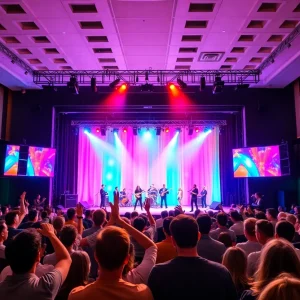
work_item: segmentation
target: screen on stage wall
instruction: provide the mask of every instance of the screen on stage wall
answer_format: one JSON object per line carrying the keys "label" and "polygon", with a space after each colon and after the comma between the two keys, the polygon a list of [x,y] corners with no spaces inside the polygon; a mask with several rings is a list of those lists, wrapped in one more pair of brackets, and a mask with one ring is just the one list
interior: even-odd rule
{"label": "screen on stage wall", "polygon": [[53,177],[54,175],[55,159],[56,149],[30,146],[29,149],[27,167],[27,176]]}
{"label": "screen on stage wall", "polygon": [[17,176],[18,168],[19,154],[20,150],[20,146],[14,145],[7,145],[6,148],[5,160],[4,167],[4,175],[11,176]]}
{"label": "screen on stage wall", "polygon": [[279,145],[275,146],[271,146],[257,147],[245,148],[233,149],[233,157],[234,177],[274,177],[281,176],[280,158]]}

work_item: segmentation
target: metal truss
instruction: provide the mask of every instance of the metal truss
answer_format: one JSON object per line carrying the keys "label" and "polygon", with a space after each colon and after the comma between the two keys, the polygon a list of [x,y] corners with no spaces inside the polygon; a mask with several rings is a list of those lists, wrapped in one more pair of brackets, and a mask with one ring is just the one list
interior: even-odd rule
{"label": "metal truss", "polygon": [[300,34],[300,23],[278,46],[269,56],[258,68],[257,70],[258,70],[261,72],[274,62],[276,57],[277,57],[285,50],[291,47],[293,45],[291,44]]}
{"label": "metal truss", "polygon": [[257,70],[188,70],[184,71],[170,70],[150,70],[120,70],[116,71],[108,70],[78,70],[62,71],[58,70],[34,71],[33,78],[34,83],[42,85],[65,85],[70,81],[70,77],[76,77],[77,81],[79,85],[91,85],[91,78],[96,78],[96,85],[108,85],[114,80],[119,79],[131,85],[136,85],[148,83],[150,84],[163,86],[171,82],[176,82],[178,77],[188,85],[200,85],[200,78],[205,76],[206,84],[214,84],[216,76],[220,76],[225,83],[229,84],[258,83],[260,78],[260,72]]}
{"label": "metal truss", "polygon": [[198,127],[196,126],[203,127],[212,127],[223,126],[227,125],[226,120],[73,120],[71,123],[72,126],[76,126],[80,127],[87,126],[97,126],[101,128],[114,129],[112,128],[127,127],[148,128],[165,127],[169,126],[174,127]]}
{"label": "metal truss", "polygon": [[22,60],[10,50],[4,45],[0,42],[0,52],[1,52],[7,56],[7,57],[11,59],[12,63],[16,64],[21,67],[24,71],[29,73],[29,74],[33,75],[34,71],[33,69]]}

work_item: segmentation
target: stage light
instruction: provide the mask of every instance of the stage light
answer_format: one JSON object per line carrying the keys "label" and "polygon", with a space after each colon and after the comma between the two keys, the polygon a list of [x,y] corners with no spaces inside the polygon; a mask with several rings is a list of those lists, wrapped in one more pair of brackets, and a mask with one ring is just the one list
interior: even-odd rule
{"label": "stage light", "polygon": [[161,132],[161,127],[157,127],[156,130],[156,135],[159,136],[160,136]]}
{"label": "stage light", "polygon": [[106,136],[106,128],[105,127],[101,127],[101,136]]}
{"label": "stage light", "polygon": [[169,127],[166,127],[165,130],[166,133],[169,133],[170,130]]}
{"label": "stage light", "polygon": [[187,85],[184,81],[179,78],[177,78],[177,82],[181,89],[183,89],[187,87]]}
{"label": "stage light", "polygon": [[116,87],[119,83],[120,82],[120,78],[115,79],[113,82],[112,81],[109,85],[109,87],[113,89],[116,88]]}
{"label": "stage light", "polygon": [[208,133],[212,132],[212,128],[210,127],[205,127],[203,131],[204,133]]}
{"label": "stage light", "polygon": [[153,90],[153,84],[146,83],[146,84],[141,85],[140,88],[141,86],[141,91],[148,92],[152,92]]}
{"label": "stage light", "polygon": [[190,126],[188,129],[188,135],[192,135],[193,133],[193,126]]}
{"label": "stage light", "polygon": [[138,131],[137,127],[133,127],[133,135],[136,136],[137,136]]}
{"label": "stage light", "polygon": [[200,132],[198,131],[200,131],[198,127],[196,129],[195,127],[195,132],[198,133]]}
{"label": "stage light", "polygon": [[151,138],[151,132],[149,131],[149,127],[144,133],[144,137],[147,141],[148,140]]}
{"label": "stage light", "polygon": [[129,84],[123,83],[120,87],[121,92],[122,91],[125,91],[127,89],[128,85]]}
{"label": "stage light", "polygon": [[91,88],[93,92],[97,92],[96,79],[97,78],[92,77],[91,80]]}
{"label": "stage light", "polygon": [[157,82],[160,82],[160,78],[161,77],[157,76]]}
{"label": "stage light", "polygon": [[205,89],[206,85],[206,81],[205,77],[201,77],[200,82],[200,91],[203,91]]}
{"label": "stage light", "polygon": [[127,133],[127,128],[123,128],[123,132],[126,133]]}
{"label": "stage light", "polygon": [[176,132],[179,133],[181,132],[181,128],[176,128]]}
{"label": "stage light", "polygon": [[216,76],[215,79],[213,90],[213,94],[215,94],[223,92],[224,85],[224,81],[222,81],[220,76]]}
{"label": "stage light", "polygon": [[149,80],[148,73],[147,71],[145,74],[145,81],[148,81]]}
{"label": "stage light", "polygon": [[84,129],[84,133],[86,134],[91,133],[91,128],[87,127],[85,128]]}
{"label": "stage light", "polygon": [[169,83],[168,86],[170,90],[174,90],[176,87],[173,83]]}
{"label": "stage light", "polygon": [[113,128],[113,132],[114,134],[118,134],[119,129],[117,128]]}
{"label": "stage light", "polygon": [[67,86],[73,94],[79,94],[79,88],[78,84],[77,79],[76,77],[72,75],[70,78],[70,80],[67,84]]}
{"label": "stage light", "polygon": [[137,75],[136,77],[136,82],[140,81],[139,80],[139,77]]}
{"label": "stage light", "polygon": [[96,133],[99,133],[100,131],[100,129],[98,128],[96,128]]}

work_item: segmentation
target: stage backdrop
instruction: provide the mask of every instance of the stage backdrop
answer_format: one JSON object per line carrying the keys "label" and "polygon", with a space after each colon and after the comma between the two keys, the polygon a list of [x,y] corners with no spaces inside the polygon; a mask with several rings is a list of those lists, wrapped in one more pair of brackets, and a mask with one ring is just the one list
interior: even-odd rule
{"label": "stage backdrop", "polygon": [[113,189],[117,186],[121,189],[125,187],[134,200],[132,193],[139,184],[146,191],[153,182],[157,188],[161,188],[164,183],[171,189],[168,198],[168,205],[177,205],[177,191],[180,186],[184,190],[183,205],[190,205],[190,196],[188,192],[195,183],[200,191],[205,185],[208,191],[207,204],[216,201],[220,202],[219,148],[219,127],[206,132],[201,127],[199,132],[188,136],[188,131],[184,129],[178,133],[175,128],[170,127],[169,132],[161,131],[161,135],[157,137],[155,129],[140,129],[137,136],[133,135],[133,128],[127,128],[127,133],[120,128],[119,132],[107,131],[106,136],[102,136],[93,127],[89,133],[82,127],[79,131],[78,177],[78,187],[79,201],[87,201],[91,204],[99,205],[100,198],[98,193],[102,183],[106,185],[106,190],[109,194],[109,200],[112,201]]}

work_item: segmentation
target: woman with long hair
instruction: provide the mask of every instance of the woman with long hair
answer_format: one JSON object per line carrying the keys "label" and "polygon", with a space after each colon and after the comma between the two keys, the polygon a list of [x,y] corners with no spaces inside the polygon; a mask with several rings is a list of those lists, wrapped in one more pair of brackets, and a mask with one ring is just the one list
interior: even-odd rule
{"label": "woman with long hair", "polygon": [[80,286],[84,286],[88,284],[88,277],[90,270],[90,260],[88,254],[84,251],[76,251],[71,254],[72,263],[69,270],[67,277],[55,299],[56,300],[67,300],[70,292],[76,287]]}
{"label": "woman with long hair", "polygon": [[245,253],[242,249],[235,247],[231,247],[226,250],[226,251],[223,256],[222,264],[228,269],[232,277],[235,286],[237,291],[238,297],[239,298],[244,291],[248,289],[249,289],[249,279],[247,275],[247,257]]}
{"label": "woman with long hair", "polygon": [[256,299],[267,285],[282,273],[287,273],[295,277],[300,278],[300,262],[295,249],[289,242],[283,239],[273,239],[266,244],[263,249],[260,256],[258,269],[254,276],[254,281],[251,285],[251,289],[243,293],[241,300],[245,300]]}

